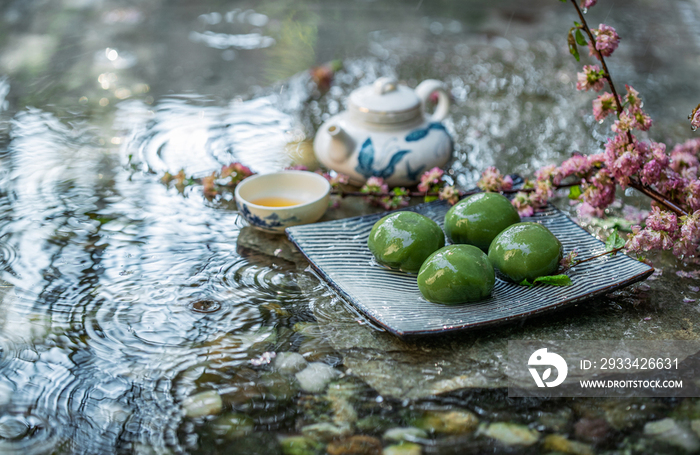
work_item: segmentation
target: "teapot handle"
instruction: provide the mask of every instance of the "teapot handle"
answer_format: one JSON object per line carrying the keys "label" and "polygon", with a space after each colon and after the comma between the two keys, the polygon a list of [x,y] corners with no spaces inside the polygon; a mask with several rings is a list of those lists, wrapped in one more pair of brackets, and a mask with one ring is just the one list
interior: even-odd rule
{"label": "teapot handle", "polygon": [[425,112],[427,102],[431,94],[437,92],[438,94],[438,102],[435,111],[430,118],[430,120],[438,122],[444,119],[448,115],[450,104],[450,100],[445,85],[440,81],[432,79],[429,79],[422,82],[416,87],[415,92],[418,96],[420,98],[423,111]]}

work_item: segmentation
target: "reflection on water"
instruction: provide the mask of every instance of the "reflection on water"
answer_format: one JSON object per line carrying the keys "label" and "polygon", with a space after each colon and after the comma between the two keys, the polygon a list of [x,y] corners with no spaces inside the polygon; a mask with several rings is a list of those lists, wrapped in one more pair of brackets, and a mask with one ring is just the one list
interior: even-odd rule
{"label": "reflection on water", "polygon": [[267,172],[287,166],[291,163],[284,153],[285,146],[293,137],[294,119],[279,109],[281,104],[279,95],[270,95],[246,101],[236,100],[223,107],[215,106],[204,97],[173,97],[161,100],[155,108],[138,101],[129,101],[118,106],[116,126],[125,130],[122,153],[126,161],[141,168],[161,175],[167,172],[174,174],[184,168],[188,176],[203,176],[220,169],[224,165],[237,161],[246,163],[254,172]]}
{"label": "reflection on water", "polygon": [[[394,75],[413,86],[425,78],[444,79],[456,104],[445,124],[455,140],[456,158],[450,171],[460,185],[470,186],[483,168],[497,163],[508,171],[525,173],[577,150],[597,149],[603,128],[579,113],[591,100],[572,91],[575,67],[560,42],[549,40],[549,23],[515,19],[507,39],[502,37],[514,2],[489,7],[481,1],[462,7],[437,1],[426,13],[414,4],[393,8],[357,2],[263,2],[260,7],[225,10],[215,2],[172,5],[154,1],[131,7],[107,1],[74,0],[63,2],[11,2],[0,7],[10,38],[0,37],[0,47],[13,50],[0,58],[0,410],[0,453],[223,453],[235,443],[240,453],[278,453],[277,436],[298,434],[302,425],[335,422],[379,437],[386,428],[409,425],[422,412],[469,408],[484,418],[522,420],[548,406],[539,402],[520,402],[517,410],[505,409],[503,392],[473,393],[415,403],[386,399],[350,373],[344,376],[343,358],[319,329],[312,312],[331,318],[344,304],[296,259],[263,237],[256,249],[238,243],[242,221],[227,205],[208,202],[195,185],[182,195],[158,182],[164,172],[203,176],[235,160],[260,173],[284,168],[299,158],[288,153],[311,138],[317,125],[343,109],[348,92],[383,75]],[[273,353],[298,352],[302,362],[324,362],[335,379],[329,390],[320,394],[288,372],[272,369]],[[305,68],[340,57],[344,63],[328,92],[318,90]],[[428,453],[443,453],[466,447],[464,438],[422,440]],[[47,32],[32,29],[34,16],[51,24]],[[495,450],[492,442],[475,442],[474,450]],[[675,126],[661,122],[663,130],[673,134]]]}

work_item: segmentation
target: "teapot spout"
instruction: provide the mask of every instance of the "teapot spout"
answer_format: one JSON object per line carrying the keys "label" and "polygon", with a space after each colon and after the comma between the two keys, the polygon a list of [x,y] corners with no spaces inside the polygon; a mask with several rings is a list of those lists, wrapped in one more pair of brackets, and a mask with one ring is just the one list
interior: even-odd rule
{"label": "teapot spout", "polygon": [[337,125],[328,126],[327,131],[331,138],[329,153],[329,157],[334,161],[338,163],[345,162],[351,155],[355,148],[355,142],[346,131]]}

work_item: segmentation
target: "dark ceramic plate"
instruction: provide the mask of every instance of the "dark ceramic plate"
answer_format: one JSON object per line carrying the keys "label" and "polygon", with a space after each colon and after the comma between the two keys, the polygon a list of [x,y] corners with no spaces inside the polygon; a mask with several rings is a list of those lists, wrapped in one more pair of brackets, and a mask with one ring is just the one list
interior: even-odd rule
{"label": "dark ceramic plate", "polygon": [[[429,334],[477,328],[508,322],[550,311],[604,294],[647,278],[654,272],[652,267],[622,254],[611,257],[607,255],[579,265],[569,273],[574,284],[566,287],[559,287],[538,285],[531,288],[510,283],[497,279],[492,295],[484,301],[454,306],[435,304],[424,299],[417,288],[416,275],[387,269],[377,264],[367,247],[368,234],[375,222],[387,213],[378,214],[292,227],[285,229],[289,238],[307,258],[315,269],[325,280],[362,313],[390,332],[400,336]],[[539,222],[551,230],[562,243],[565,253],[577,248],[580,260],[605,251],[604,244],[575,223],[561,211],[551,206],[546,210],[522,220]],[[438,201],[407,208],[433,219],[442,227],[445,213],[450,208],[445,202]]]}

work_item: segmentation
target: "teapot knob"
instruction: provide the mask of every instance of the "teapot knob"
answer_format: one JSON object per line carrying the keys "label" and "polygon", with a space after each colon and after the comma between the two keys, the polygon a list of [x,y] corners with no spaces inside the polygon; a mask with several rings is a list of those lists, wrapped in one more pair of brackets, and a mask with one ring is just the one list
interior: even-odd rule
{"label": "teapot knob", "polygon": [[450,100],[445,85],[440,81],[432,79],[429,79],[422,82],[416,87],[415,92],[421,100],[421,103],[424,111],[431,94],[437,92],[438,94],[438,103],[433,114],[429,120],[437,122],[442,120],[448,115],[450,104]]}
{"label": "teapot knob", "polygon": [[375,91],[378,95],[382,95],[385,93],[396,90],[397,84],[397,80],[392,77],[381,77],[376,80],[373,85]]}

